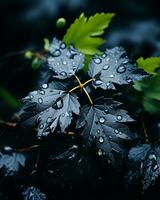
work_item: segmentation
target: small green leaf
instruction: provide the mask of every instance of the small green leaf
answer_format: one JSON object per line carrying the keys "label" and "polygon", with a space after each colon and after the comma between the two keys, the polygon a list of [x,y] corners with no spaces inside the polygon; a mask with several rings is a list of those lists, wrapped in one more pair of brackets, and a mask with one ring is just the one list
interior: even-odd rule
{"label": "small green leaf", "polygon": [[50,44],[49,39],[45,38],[44,39],[44,48],[47,52],[49,50],[49,46]]}
{"label": "small green leaf", "polygon": [[19,100],[14,96],[6,89],[4,87],[0,87],[0,96],[4,101],[4,102],[10,106],[11,107],[15,109],[20,108],[21,104]]}
{"label": "small green leaf", "polygon": [[39,69],[40,65],[41,65],[41,61],[36,57],[32,60],[32,69],[36,70]]}
{"label": "small green leaf", "polygon": [[105,39],[104,41],[100,36],[104,33],[104,29],[108,27],[111,20],[114,16],[116,14],[110,13],[98,13],[95,15],[88,18],[83,15],[85,14],[82,13],[79,18],[74,21],[74,22],[69,28],[63,39],[64,42],[69,46],[70,44],[74,44],[77,49],[81,52],[88,55],[93,55],[101,52],[97,49],[104,43]]}
{"label": "small green leaf", "polygon": [[143,105],[145,109],[146,110],[152,113],[159,113],[160,115],[160,73],[158,74],[157,72],[157,74],[149,78],[144,78],[143,80],[139,81],[135,81],[134,85],[134,89],[142,93],[142,99]]}
{"label": "small green leaf", "polygon": [[66,21],[65,18],[59,18],[56,22],[56,27],[58,28],[62,28],[66,25]]}
{"label": "small green leaf", "polygon": [[150,74],[154,74],[156,69],[156,68],[160,67],[160,57],[152,57],[144,59],[145,58],[141,57],[136,61],[138,66],[138,67],[143,69],[145,71]]}
{"label": "small green leaf", "polygon": [[26,51],[24,55],[25,58],[28,59],[32,59],[34,54],[32,51]]}

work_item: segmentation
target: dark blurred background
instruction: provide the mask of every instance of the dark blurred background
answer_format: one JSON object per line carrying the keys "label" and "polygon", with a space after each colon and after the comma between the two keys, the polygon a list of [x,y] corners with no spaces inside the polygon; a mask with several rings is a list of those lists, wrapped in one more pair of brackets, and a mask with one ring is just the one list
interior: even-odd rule
{"label": "dark blurred background", "polygon": [[[25,95],[29,90],[33,88],[33,80],[35,80],[36,72],[31,69],[29,62],[25,60],[21,53],[24,50],[28,48],[39,49],[43,48],[43,39],[46,37],[50,39],[55,36],[61,39],[70,23],[83,12],[88,16],[92,15],[97,12],[114,12],[116,15],[109,28],[104,36],[107,40],[106,47],[120,46],[121,45],[125,47],[128,52],[130,57],[134,59],[138,58],[140,56],[147,56],[160,55],[160,15],[158,1],[154,0],[151,1],[147,0],[117,0],[55,0],[0,0],[0,10],[1,22],[0,41],[1,39],[0,52],[0,117],[8,117],[8,114],[18,107],[18,105],[14,97],[19,98]],[[66,26],[62,29],[57,30],[55,24],[58,17],[62,17],[66,18],[67,22]],[[11,101],[6,99],[11,99]]]}

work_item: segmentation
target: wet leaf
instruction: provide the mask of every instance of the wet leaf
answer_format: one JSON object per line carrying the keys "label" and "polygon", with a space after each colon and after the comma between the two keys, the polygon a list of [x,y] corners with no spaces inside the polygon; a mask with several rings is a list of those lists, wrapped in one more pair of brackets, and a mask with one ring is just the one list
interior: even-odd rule
{"label": "wet leaf", "polygon": [[0,170],[2,170],[2,171],[5,176],[12,176],[17,174],[20,168],[20,167],[24,167],[25,165],[26,158],[25,158],[24,154],[17,152],[15,150],[8,146],[5,146],[3,150],[0,151]]}
{"label": "wet leaf", "polygon": [[23,99],[24,105],[22,109],[19,113],[19,117],[21,118],[22,124],[26,125],[37,126],[38,126],[38,136],[46,136],[50,133],[54,131],[57,127],[59,125],[61,132],[64,132],[66,129],[71,123],[71,121],[73,117],[74,112],[77,116],[79,113],[79,109],[80,105],[78,101],[78,97],[73,93],[69,93],[67,90],[67,86],[65,84],[58,82],[53,82],[49,84],[43,84],[41,90],[30,92],[28,96]]}
{"label": "wet leaf", "polygon": [[126,180],[128,180],[128,182],[132,183],[136,181],[140,180],[142,185],[143,189],[144,190],[148,189],[150,186],[154,185],[156,180],[160,175],[160,149],[159,145],[152,145],[152,146],[149,144],[141,144],[141,145],[131,148],[128,157],[131,164],[130,170],[128,173]]}
{"label": "wet leaf", "polygon": [[81,128],[84,127],[82,134],[85,139],[87,144],[89,145],[95,142],[98,150],[98,152],[97,152],[99,156],[103,156],[103,155],[107,157],[109,163],[110,163],[110,161],[115,168],[118,164],[116,157],[117,154],[120,155],[119,158],[124,156],[126,152],[122,145],[125,142],[133,140],[133,136],[126,125],[122,124],[124,122],[131,122],[134,120],[126,113],[128,112],[124,110],[117,107],[121,104],[121,103],[114,101],[111,99],[104,99],[106,100],[101,100],[96,104],[92,106],[87,105],[82,108],[81,114],[77,124],[77,128]]}
{"label": "wet leaf", "polygon": [[45,194],[40,191],[37,187],[33,186],[27,188],[23,191],[22,195],[23,193],[24,200],[46,200],[47,199]]}
{"label": "wet leaf", "polygon": [[134,65],[132,65],[126,54],[126,53],[123,48],[118,47],[114,47],[116,48],[109,49],[101,56],[95,56],[92,60],[89,66],[89,70],[88,72],[89,76],[93,78],[93,85],[95,88],[99,87],[106,90],[107,89],[115,89],[115,88],[114,84],[118,84],[122,85],[131,83],[134,80],[138,80],[143,78],[141,77],[145,77],[144,73],[136,68]]}
{"label": "wet leaf", "polygon": [[63,42],[54,38],[49,48],[49,50],[52,56],[49,57],[48,60],[49,69],[54,71],[57,75],[55,76],[60,79],[64,79],[68,78],[72,76],[82,68],[83,68],[84,64],[84,56],[83,54],[78,52],[73,46],[72,44],[69,48],[69,50]]}

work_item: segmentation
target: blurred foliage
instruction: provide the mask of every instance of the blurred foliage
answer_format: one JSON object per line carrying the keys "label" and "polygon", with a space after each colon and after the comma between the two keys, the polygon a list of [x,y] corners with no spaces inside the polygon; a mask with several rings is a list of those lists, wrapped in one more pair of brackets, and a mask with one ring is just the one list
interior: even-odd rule
{"label": "blurred foliage", "polygon": [[149,78],[144,78],[144,79],[140,81],[136,81],[134,85],[134,87],[137,91],[141,92],[141,100],[143,104],[145,110],[153,114],[160,114],[160,73],[157,73],[157,74]]}
{"label": "blurred foliage", "polygon": [[152,57],[144,59],[145,58],[141,57],[137,60],[137,63],[138,67],[143,69],[145,71],[150,74],[154,74],[156,69],[160,66],[160,57]]}

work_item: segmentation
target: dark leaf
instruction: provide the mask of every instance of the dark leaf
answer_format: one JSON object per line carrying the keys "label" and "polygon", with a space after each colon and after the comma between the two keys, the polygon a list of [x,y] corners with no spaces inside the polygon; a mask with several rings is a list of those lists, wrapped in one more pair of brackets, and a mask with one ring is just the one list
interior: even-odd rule
{"label": "dark leaf", "polygon": [[67,87],[65,84],[57,82],[53,82],[49,84],[43,84],[41,90],[37,91],[30,92],[28,96],[23,99],[24,105],[21,111],[19,116],[23,122],[24,125],[29,125],[33,126],[38,125],[38,136],[47,136],[50,132],[54,132],[54,131],[58,125],[59,125],[62,132],[64,132],[67,127],[71,124],[71,121],[73,117],[72,114],[74,113],[78,115],[79,113],[79,109],[80,105],[77,99],[78,98],[75,94],[67,92]]}
{"label": "dark leaf", "polygon": [[81,53],[80,53],[71,45],[69,49],[66,47],[65,43],[54,38],[49,48],[49,52],[53,55],[48,58],[48,64],[50,69],[54,71],[57,75],[56,77],[60,79],[64,79],[68,78],[72,76],[84,66],[84,55]]}
{"label": "dark leaf", "polygon": [[140,70],[136,69],[136,67],[130,63],[130,61],[126,55],[126,53],[123,48],[117,47],[105,51],[107,52],[105,52],[102,56],[96,56],[93,58],[89,67],[89,71],[88,72],[89,76],[93,78],[93,85],[95,88],[100,87],[103,89],[115,89],[114,83],[122,85],[124,84],[128,84],[134,80],[138,80],[145,76]]}
{"label": "dark leaf", "polygon": [[26,160],[25,156],[21,153],[16,152],[15,150],[8,146],[5,146],[3,150],[0,151],[0,168],[3,172],[5,176],[12,176],[18,173],[20,166],[24,167],[25,165],[25,160]]}
{"label": "dark leaf", "polygon": [[136,147],[133,147],[130,151],[128,156],[129,160],[131,163],[131,168],[127,176],[127,180],[129,180],[129,182],[134,181],[141,180],[142,185],[144,191],[154,184],[158,176],[159,178],[160,174],[160,149],[159,145],[156,145],[152,146],[148,144],[143,144]]}
{"label": "dark leaf", "polygon": [[37,188],[33,186],[27,188],[23,191],[22,195],[23,193],[24,200],[46,200],[46,195],[43,193]]}
{"label": "dark leaf", "polygon": [[127,126],[121,123],[122,122],[130,122],[134,120],[127,114],[127,111],[117,108],[121,103],[114,101],[111,99],[104,99],[106,100],[102,100],[102,102],[98,102],[98,104],[91,106],[87,105],[82,108],[81,115],[79,119],[77,124],[77,128],[80,128],[85,127],[82,133],[88,144],[88,142],[92,144],[95,140],[98,151],[98,155],[100,156],[105,155],[108,159],[108,161],[112,163],[112,165],[116,167],[116,162],[115,157],[118,153],[119,154],[123,157],[125,153],[125,151],[122,147],[122,143],[125,141],[129,141],[133,139],[132,136],[133,136],[130,132]]}

